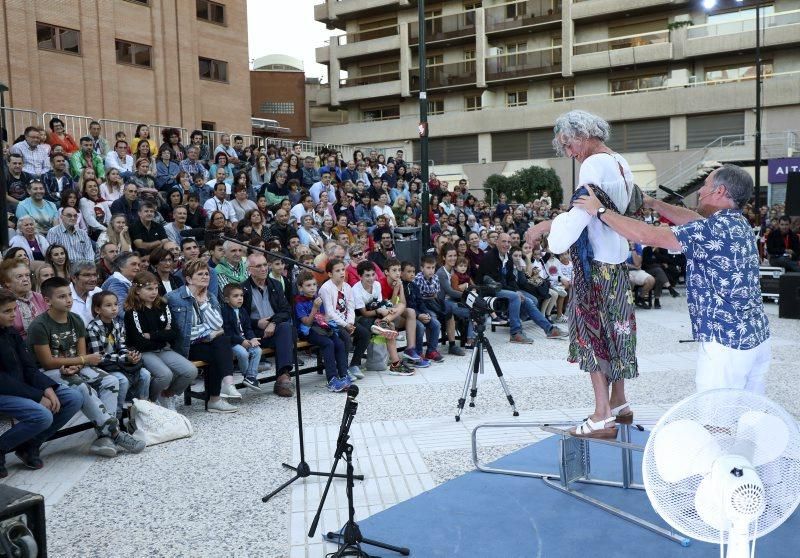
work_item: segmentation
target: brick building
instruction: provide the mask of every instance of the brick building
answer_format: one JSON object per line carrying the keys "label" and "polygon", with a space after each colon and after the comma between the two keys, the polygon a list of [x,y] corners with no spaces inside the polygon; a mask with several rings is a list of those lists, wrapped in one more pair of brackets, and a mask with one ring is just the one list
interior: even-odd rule
{"label": "brick building", "polygon": [[[0,32],[5,38],[0,44],[0,81],[8,85],[7,105],[19,109],[30,109],[39,115],[49,112],[85,116],[100,120],[141,122],[150,124],[223,130],[250,134],[248,50],[246,0],[176,0],[172,2],[153,0],[36,0],[6,0],[0,14]],[[9,126],[14,133],[21,133],[13,119]],[[85,124],[83,119],[74,119],[76,129]],[[77,135],[85,130],[68,130]]]}
{"label": "brick building", "polygon": [[308,139],[308,129],[306,95],[306,80],[302,61],[286,55],[274,54],[255,59],[250,75],[252,115],[254,118],[274,120],[278,122],[279,126],[289,130],[282,133],[296,139]]}

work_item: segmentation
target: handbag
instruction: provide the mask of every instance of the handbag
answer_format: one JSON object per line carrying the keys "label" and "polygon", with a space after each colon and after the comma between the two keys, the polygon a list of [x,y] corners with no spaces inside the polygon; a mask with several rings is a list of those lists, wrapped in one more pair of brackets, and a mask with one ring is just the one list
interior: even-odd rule
{"label": "handbag", "polygon": [[150,446],[182,438],[192,437],[194,430],[188,418],[176,412],[146,400],[134,399],[129,411],[130,415],[130,427],[133,437],[144,442]]}
{"label": "handbag", "polygon": [[387,369],[389,359],[388,350],[386,342],[386,338],[375,334],[372,338],[367,350],[366,366],[366,370],[371,371],[383,371]]}

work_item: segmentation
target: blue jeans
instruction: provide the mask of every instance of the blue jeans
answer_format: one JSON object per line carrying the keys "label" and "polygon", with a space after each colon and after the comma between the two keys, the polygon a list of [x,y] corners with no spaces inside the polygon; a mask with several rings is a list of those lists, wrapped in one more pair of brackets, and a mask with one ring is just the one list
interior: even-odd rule
{"label": "blue jeans", "polygon": [[433,351],[437,350],[440,336],[441,334],[441,325],[435,315],[429,314],[431,319],[427,324],[423,324],[418,318],[416,321],[416,350],[419,355],[424,355],[424,342],[423,335],[427,335],[428,345],[428,351]]}
{"label": "blue jeans", "polygon": [[255,347],[245,348],[240,344],[232,346],[233,355],[237,362],[240,373],[246,378],[254,380],[257,378],[258,368],[261,358],[261,347]]}
{"label": "blue jeans", "polygon": [[21,447],[38,449],[39,446],[71,419],[83,404],[83,396],[79,391],[60,385],[53,388],[61,404],[60,412],[54,414],[39,403],[28,398],[6,395],[0,395],[0,412],[11,416],[18,422],[0,437],[0,452],[5,453]]}
{"label": "blue jeans", "polygon": [[[538,309],[538,303],[534,296],[522,291],[512,291],[504,289],[498,292],[497,297],[508,300],[509,304],[508,313],[510,332],[512,336],[522,331],[521,318],[530,318],[546,332],[544,333],[549,333],[553,326]],[[520,294],[524,297],[520,300]]]}
{"label": "blue jeans", "polygon": [[[261,347],[275,350],[276,375],[289,374],[293,366],[293,353],[294,343],[291,322],[283,322],[276,325],[275,333],[270,338],[262,338],[260,342]],[[262,337],[265,331],[262,330],[257,330],[255,336]]]}
{"label": "blue jeans", "polygon": [[470,310],[464,307],[457,304],[459,303],[447,298],[445,300],[445,307],[448,313],[452,314],[453,316],[467,320],[467,338],[472,339],[475,337],[473,321],[470,318]]}
{"label": "blue jeans", "polygon": [[345,342],[335,333],[330,336],[326,336],[311,329],[307,337],[309,343],[319,348],[324,364],[326,377],[328,381],[337,376],[342,378],[347,376],[347,360],[348,354],[345,346]]}

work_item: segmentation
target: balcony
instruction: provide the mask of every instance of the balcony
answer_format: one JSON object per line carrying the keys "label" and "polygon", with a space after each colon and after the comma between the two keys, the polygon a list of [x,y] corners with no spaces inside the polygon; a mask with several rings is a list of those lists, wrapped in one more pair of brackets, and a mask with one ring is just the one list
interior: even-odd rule
{"label": "balcony", "polygon": [[561,10],[560,3],[553,0],[523,0],[497,6],[487,7],[485,11],[486,15],[486,33],[498,35],[513,33],[523,29],[536,27],[542,29],[561,26]]}
{"label": "balcony", "polygon": [[[475,36],[476,15],[474,10],[463,13],[425,18],[425,43],[429,46],[436,43],[453,44]],[[418,20],[408,23],[409,45],[419,45],[419,27]]]}
{"label": "balcony", "polygon": [[411,7],[411,0],[326,0],[314,6],[314,19],[327,25],[335,25],[344,29],[344,20],[371,15],[391,12]]}
{"label": "balcony", "polygon": [[669,41],[670,36],[668,30],[660,31],[588,42],[577,43],[573,44],[572,72],[589,71],[624,65],[641,64],[668,60],[672,60],[672,45]]}
{"label": "balcony", "polygon": [[498,81],[508,81],[550,74],[557,74],[561,72],[561,46],[544,49],[486,57],[485,64],[486,82]]}
{"label": "balcony", "polygon": [[600,19],[633,15],[661,10],[670,10],[682,5],[688,4],[690,0],[627,0],[623,1],[615,0],[573,0],[571,11],[572,19],[576,21],[587,19]]}
{"label": "balcony", "polygon": [[[711,24],[706,24],[688,27],[686,31],[687,39],[684,49],[686,57],[702,56],[723,52],[736,52],[755,49],[755,17],[749,17],[738,20]],[[782,46],[800,43],[800,10],[792,10],[762,16],[763,34],[762,32],[762,47]]]}
{"label": "balcony", "polygon": [[[469,60],[461,62],[440,64],[426,66],[426,86],[428,90],[439,89],[454,89],[474,86],[476,83],[476,64],[474,60]],[[413,68],[409,71],[410,85],[410,91],[419,91],[419,81],[420,73],[419,68]]]}
{"label": "balcony", "polygon": [[367,57],[385,54],[391,52],[399,51],[400,47],[399,26],[395,25],[354,33],[350,33],[336,37],[337,43],[335,50],[335,56],[342,60],[363,59]]}
{"label": "balcony", "polygon": [[396,96],[400,97],[401,91],[400,71],[387,72],[348,77],[339,81],[339,90],[337,93],[337,99],[338,103],[356,100],[378,98]]}

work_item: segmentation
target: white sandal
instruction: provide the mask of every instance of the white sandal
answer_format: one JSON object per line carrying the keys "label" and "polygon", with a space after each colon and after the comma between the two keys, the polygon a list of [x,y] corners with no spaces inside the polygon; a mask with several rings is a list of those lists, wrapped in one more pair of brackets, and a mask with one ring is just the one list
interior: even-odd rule
{"label": "white sandal", "polygon": [[570,433],[574,436],[598,438],[616,438],[617,434],[617,430],[615,422],[615,416],[612,415],[606,419],[597,422],[593,421],[588,417]]}
{"label": "white sandal", "polygon": [[[630,403],[626,401],[621,405],[611,409],[611,415],[615,418],[617,423],[624,424],[632,424],[633,420],[633,413],[630,407]],[[624,409],[628,409],[628,412],[624,413],[619,413]]]}

